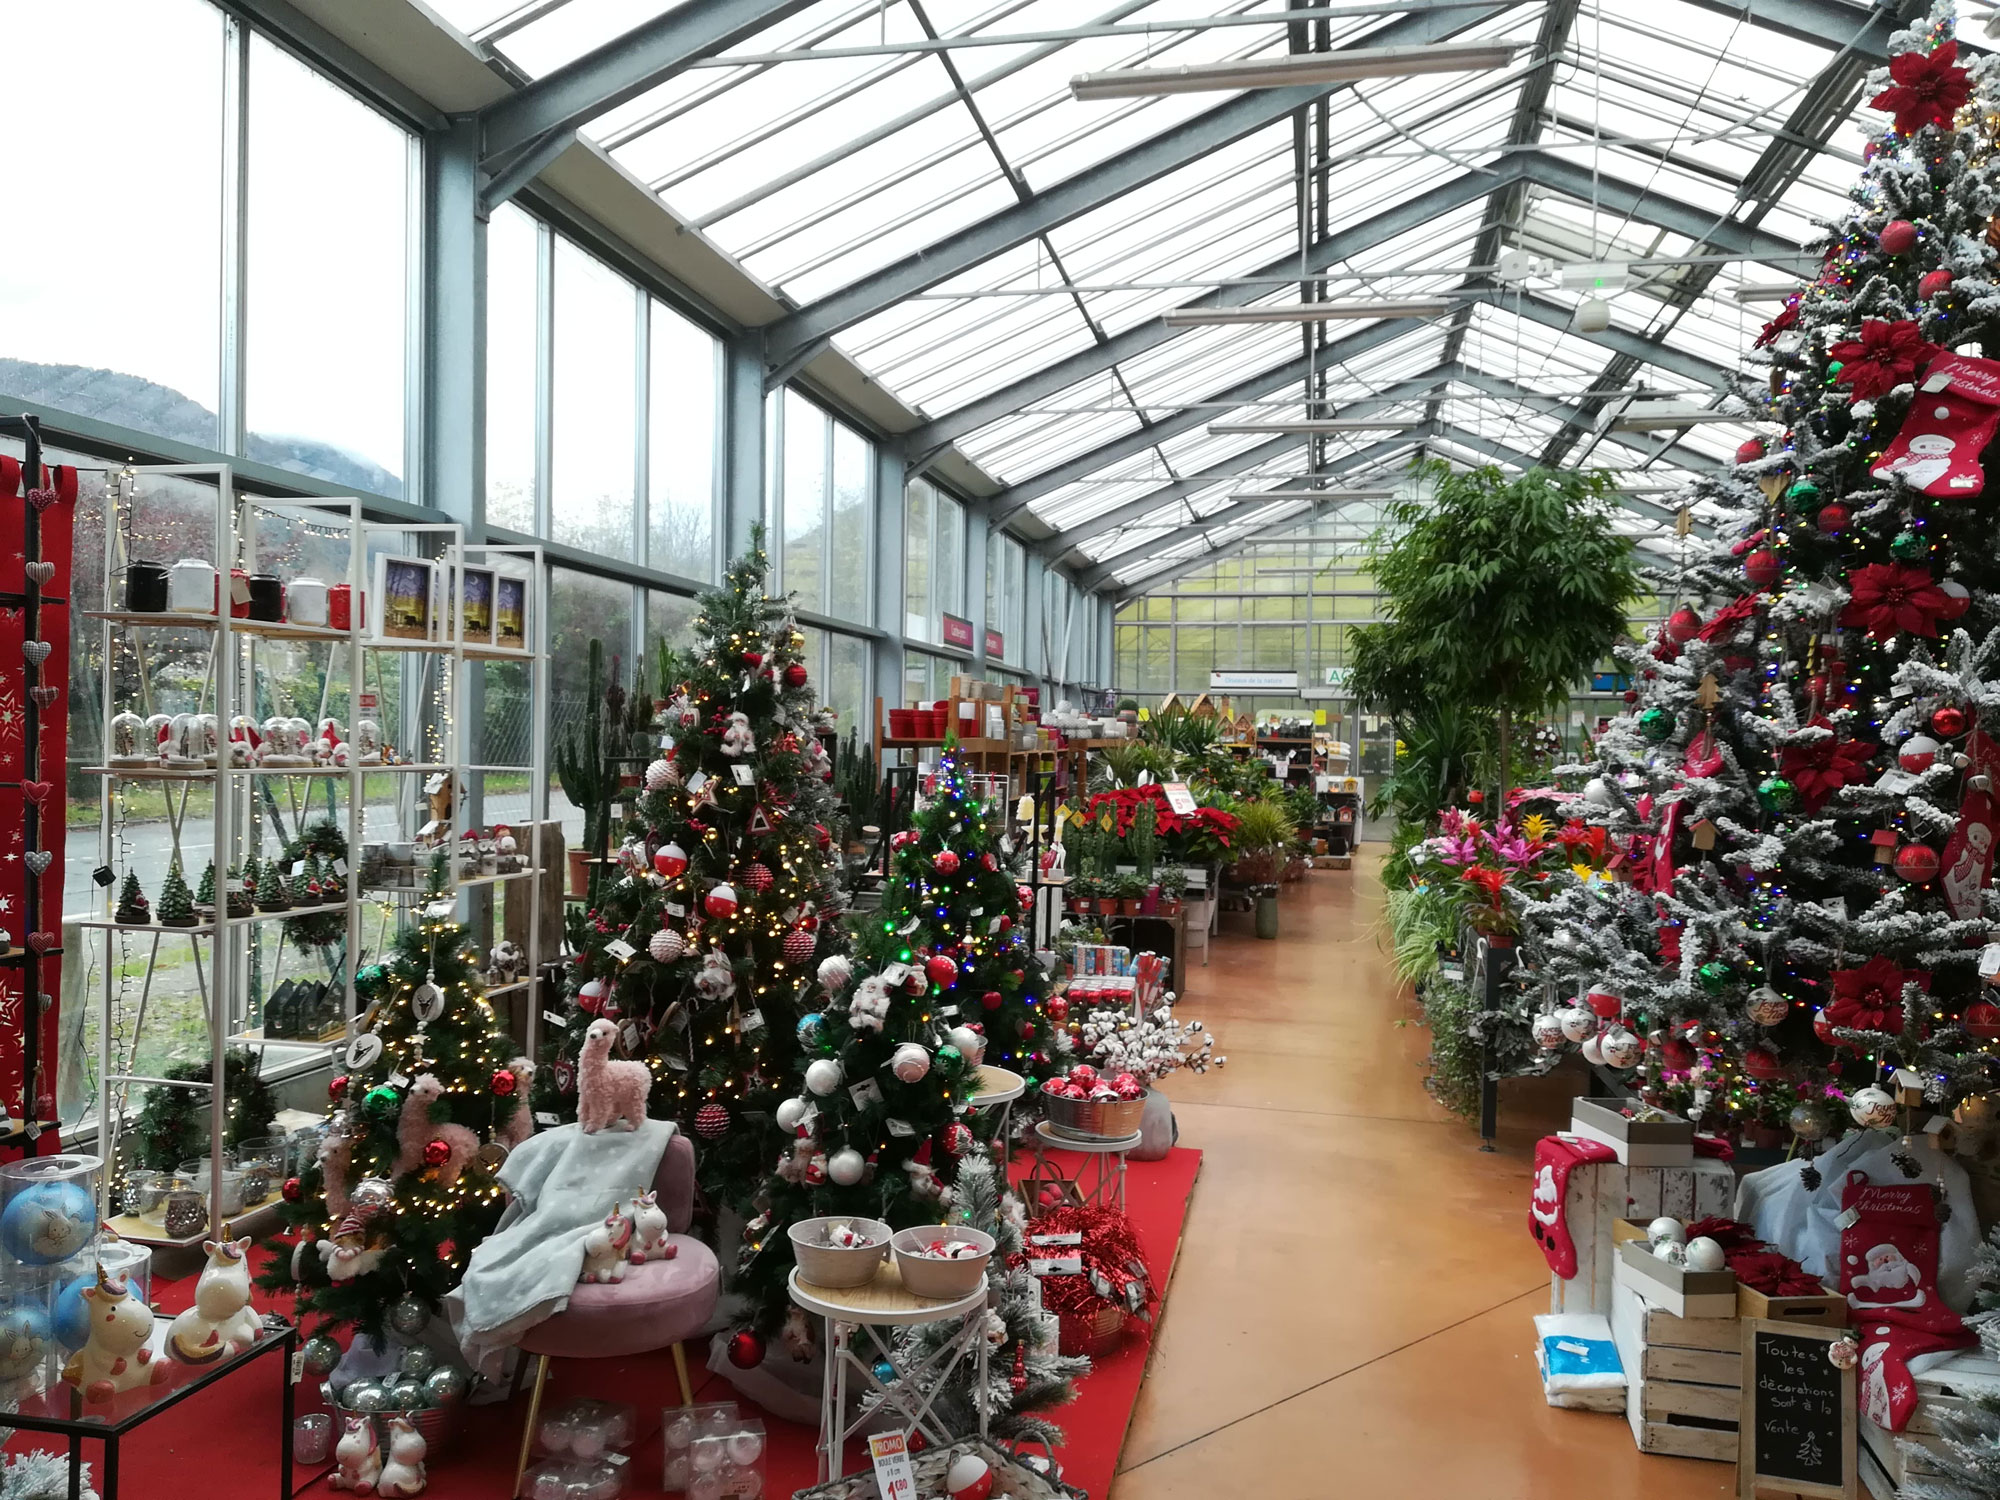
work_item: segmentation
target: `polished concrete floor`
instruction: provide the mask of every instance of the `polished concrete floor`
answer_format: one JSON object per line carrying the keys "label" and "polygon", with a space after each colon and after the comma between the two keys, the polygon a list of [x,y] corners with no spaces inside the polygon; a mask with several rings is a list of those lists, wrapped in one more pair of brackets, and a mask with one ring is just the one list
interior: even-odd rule
{"label": "polished concrete floor", "polygon": [[1422,1084],[1427,1038],[1417,1006],[1398,990],[1381,944],[1381,892],[1374,859],[1363,855],[1351,872],[1317,871],[1282,896],[1279,942],[1226,933],[1193,975],[1181,1014],[1211,1022],[1227,1068],[1169,1081],[1185,1143],[1205,1151],[1172,1290],[1109,1500],[1242,1496],[1268,1500],[1381,1495],[1403,1500],[1580,1500],[1644,1494],[1650,1500],[1733,1495],[1734,1466],[1640,1455],[1622,1416],[1553,1410],[1543,1402],[1533,1360],[1533,1314],[1548,1310],[1547,1266],[1525,1230],[1528,1163],[1536,1137],[1567,1122],[1568,1086],[1560,1079],[1504,1087],[1500,1151],[1482,1154],[1475,1132],[1430,1100]]}

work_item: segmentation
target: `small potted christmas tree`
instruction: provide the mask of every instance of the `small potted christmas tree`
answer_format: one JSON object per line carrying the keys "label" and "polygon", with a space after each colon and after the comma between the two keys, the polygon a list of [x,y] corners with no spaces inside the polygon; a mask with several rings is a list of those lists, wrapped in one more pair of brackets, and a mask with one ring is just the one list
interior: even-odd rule
{"label": "small potted christmas tree", "polygon": [[212,859],[206,866],[195,893],[194,902],[197,913],[204,919],[212,918],[215,914],[217,881],[215,866]]}
{"label": "small potted christmas tree", "polygon": [[135,871],[128,870],[123,880],[114,919],[120,924],[133,925],[145,925],[153,921],[149,903],[142,890]]}
{"label": "small potted christmas tree", "polygon": [[232,867],[228,874],[226,882],[227,898],[227,916],[234,918],[251,916],[255,910],[251,885],[251,876],[245,871]]}
{"label": "small potted christmas tree", "polygon": [[173,927],[193,927],[198,921],[191,892],[187,886],[182,871],[179,856],[174,855],[161,892],[158,920],[161,925]]}
{"label": "small potted christmas tree", "polygon": [[290,910],[292,905],[288,885],[279,867],[279,863],[275,858],[264,862],[256,884],[255,899],[256,909],[261,912],[280,912]]}

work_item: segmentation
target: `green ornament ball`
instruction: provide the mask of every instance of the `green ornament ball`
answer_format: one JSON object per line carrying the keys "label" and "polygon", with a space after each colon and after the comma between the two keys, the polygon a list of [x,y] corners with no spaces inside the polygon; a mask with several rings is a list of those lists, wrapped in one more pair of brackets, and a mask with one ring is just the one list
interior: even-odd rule
{"label": "green ornament ball", "polygon": [[963,1055],[954,1045],[946,1044],[939,1048],[936,1054],[936,1061],[940,1069],[948,1073],[957,1069],[963,1063]]}
{"label": "green ornament ball", "polygon": [[369,964],[358,970],[355,977],[357,991],[366,994],[377,992],[386,985],[388,976],[385,967],[380,964]]}
{"label": "green ornament ball", "polygon": [[1829,364],[1825,383],[1829,386],[1837,384],[1839,375],[1844,367],[1841,361],[1833,361]]}
{"label": "green ornament ball", "polygon": [[1697,977],[1703,989],[1711,995],[1719,994],[1729,981],[1731,976],[1730,966],[1720,961],[1712,960],[1698,967]]}
{"label": "green ornament ball", "polygon": [[1890,542],[1890,552],[1899,559],[1909,561],[1923,557],[1928,551],[1928,544],[1914,532],[1906,530],[1898,533]]}
{"label": "green ornament ball", "polygon": [[1757,788],[1757,795],[1763,806],[1769,811],[1783,812],[1788,810],[1797,803],[1797,790],[1792,782],[1781,776],[1772,776],[1761,781]]}
{"label": "green ornament ball", "polygon": [[1651,742],[1658,743],[1668,738],[1674,730],[1675,717],[1665,709],[1655,706],[1644,710],[1639,717],[1638,724],[1642,734]]}
{"label": "green ornament ball", "polygon": [[392,1086],[384,1084],[371,1089],[364,1098],[363,1113],[368,1119],[377,1123],[390,1123],[400,1115],[401,1100],[397,1090]]}
{"label": "green ornament ball", "polygon": [[1787,492],[1787,498],[1801,505],[1809,505],[1818,500],[1820,493],[1819,487],[1811,479],[1803,478],[1792,484]]}

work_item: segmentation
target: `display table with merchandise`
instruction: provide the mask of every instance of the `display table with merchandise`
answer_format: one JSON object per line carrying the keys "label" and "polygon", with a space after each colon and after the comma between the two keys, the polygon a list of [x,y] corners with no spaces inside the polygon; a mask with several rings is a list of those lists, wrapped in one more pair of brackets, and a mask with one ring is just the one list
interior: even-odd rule
{"label": "display table with merchandise", "polygon": [[[950,1301],[920,1297],[906,1289],[893,1259],[882,1264],[872,1281],[856,1288],[834,1289],[803,1281],[795,1269],[788,1278],[791,1301],[803,1311],[826,1320],[825,1377],[822,1386],[818,1477],[821,1484],[845,1474],[845,1441],[884,1410],[899,1412],[907,1421],[904,1431],[916,1430],[940,1446],[965,1435],[946,1433],[930,1414],[932,1396],[959,1362],[969,1356],[975,1361],[980,1438],[986,1437],[987,1411],[984,1397],[988,1376],[988,1342],[985,1336],[988,1290],[985,1280],[964,1296]],[[962,1321],[958,1333],[925,1359],[906,1368],[899,1361],[892,1342],[877,1330],[955,1319]],[[849,1422],[846,1418],[851,1370],[881,1398],[878,1405]],[[865,1328],[873,1356],[865,1357],[853,1351],[853,1335]],[[885,1382],[875,1372],[882,1362],[894,1372]]]}
{"label": "display table with merchandise", "polygon": [[278,1496],[290,1500],[292,1487],[294,1385],[290,1368],[297,1339],[296,1325],[266,1313],[254,1345],[201,1366],[181,1363],[166,1352],[172,1319],[157,1316],[149,1344],[154,1362],[168,1373],[154,1383],[129,1389],[102,1401],[86,1401],[78,1387],[65,1381],[25,1396],[0,1396],[0,1426],[67,1437],[70,1475],[68,1495],[74,1500],[83,1492],[83,1441],[94,1440],[104,1443],[103,1465],[97,1488],[104,1500],[118,1500],[120,1443],[129,1433],[192,1395],[271,1353],[278,1353],[282,1401]]}

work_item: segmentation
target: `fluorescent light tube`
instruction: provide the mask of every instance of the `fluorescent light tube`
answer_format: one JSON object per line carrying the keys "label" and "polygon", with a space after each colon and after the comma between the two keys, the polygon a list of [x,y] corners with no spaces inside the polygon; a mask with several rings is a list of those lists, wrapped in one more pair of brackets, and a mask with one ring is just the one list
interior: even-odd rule
{"label": "fluorescent light tube", "polygon": [[1754,415],[1719,412],[1684,402],[1667,400],[1659,401],[1633,402],[1622,410],[1615,407],[1607,409],[1606,420],[1600,426],[1599,431],[1633,433],[1671,429],[1707,423],[1752,424],[1758,420]]}
{"label": "fluorescent light tube", "polygon": [[1381,431],[1402,431],[1421,425],[1417,420],[1315,419],[1287,422],[1219,422],[1209,424],[1206,430],[1210,436],[1264,435],[1310,435]]}
{"label": "fluorescent light tube", "polygon": [[1288,500],[1305,499],[1337,499],[1344,500],[1393,498],[1396,492],[1388,489],[1358,490],[1332,489],[1281,489],[1230,494],[1229,498],[1238,501]]}
{"label": "fluorescent light tube", "polygon": [[1777,284],[1745,284],[1735,288],[1731,294],[1732,298],[1740,304],[1746,304],[1754,302],[1782,301],[1804,290],[1805,283],[1797,281]]}
{"label": "fluorescent light tube", "polygon": [[1484,41],[1346,49],[1324,53],[1080,74],[1070,80],[1073,99],[1084,101],[1183,93],[1344,83],[1361,79],[1497,69],[1507,66],[1526,43]]}
{"label": "fluorescent light tube", "polygon": [[1447,298],[1422,299],[1382,299],[1283,304],[1256,304],[1238,307],[1186,308],[1171,310],[1162,315],[1163,324],[1170,327],[1274,323],[1303,323],[1355,319],[1435,317],[1451,312],[1457,304]]}

